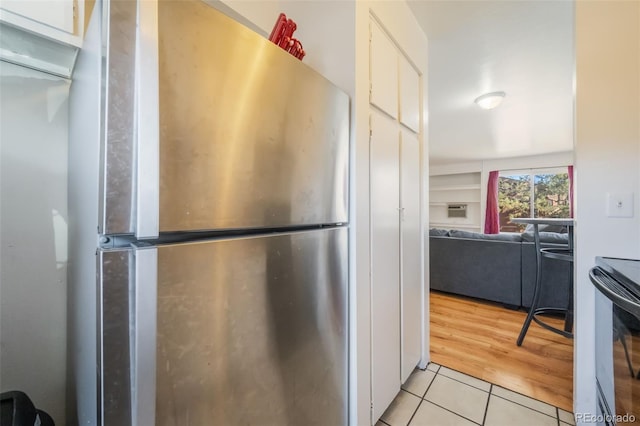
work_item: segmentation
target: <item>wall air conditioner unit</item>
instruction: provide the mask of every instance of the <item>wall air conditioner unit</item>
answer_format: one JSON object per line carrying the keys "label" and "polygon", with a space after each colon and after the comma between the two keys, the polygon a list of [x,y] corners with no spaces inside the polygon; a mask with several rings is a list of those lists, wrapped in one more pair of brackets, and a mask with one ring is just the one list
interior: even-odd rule
{"label": "wall air conditioner unit", "polygon": [[448,204],[448,208],[447,210],[448,214],[448,218],[466,218],[467,216],[467,204]]}

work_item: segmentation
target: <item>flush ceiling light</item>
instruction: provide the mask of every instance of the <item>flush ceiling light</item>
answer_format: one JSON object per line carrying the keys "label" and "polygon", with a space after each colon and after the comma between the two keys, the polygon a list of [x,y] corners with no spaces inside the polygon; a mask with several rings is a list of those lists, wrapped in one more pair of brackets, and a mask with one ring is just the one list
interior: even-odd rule
{"label": "flush ceiling light", "polygon": [[477,105],[484,109],[491,109],[495,108],[501,104],[506,94],[501,91],[493,92],[482,95],[474,100]]}

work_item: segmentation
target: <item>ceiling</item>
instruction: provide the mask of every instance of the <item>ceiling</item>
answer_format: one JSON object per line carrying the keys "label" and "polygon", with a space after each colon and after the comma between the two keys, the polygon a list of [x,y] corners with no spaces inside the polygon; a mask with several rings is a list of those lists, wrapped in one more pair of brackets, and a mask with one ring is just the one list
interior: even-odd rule
{"label": "ceiling", "polygon": [[[532,155],[571,151],[573,146],[573,84],[574,58],[573,39],[574,5],[572,1],[561,0],[549,1],[487,0],[457,1],[407,0],[429,40],[428,109],[430,164],[437,164]],[[472,101],[483,93],[503,90],[507,94],[502,104],[494,110],[482,110]]]}

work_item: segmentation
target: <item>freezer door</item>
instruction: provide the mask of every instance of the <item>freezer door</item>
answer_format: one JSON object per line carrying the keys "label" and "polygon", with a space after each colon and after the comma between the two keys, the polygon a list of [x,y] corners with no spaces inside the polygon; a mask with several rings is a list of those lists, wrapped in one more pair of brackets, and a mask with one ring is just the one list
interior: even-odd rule
{"label": "freezer door", "polygon": [[310,68],[277,46],[199,0],[104,2],[103,83],[99,98],[102,106],[100,135],[102,139],[100,234],[135,234],[139,238],[153,238],[163,231],[177,231],[270,228],[312,224],[347,222],[349,129],[349,100],[347,95]]}
{"label": "freezer door", "polygon": [[325,223],[347,222],[349,100],[347,95],[303,63],[265,39],[199,0],[162,2],[158,3],[160,112],[160,231],[256,228]]}
{"label": "freezer door", "polygon": [[274,425],[339,426],[347,423],[347,228],[334,229],[171,246],[159,247],[156,426],[208,425]]}
{"label": "freezer door", "polygon": [[[101,145],[101,185],[99,233],[108,234],[129,233],[135,231],[135,209],[136,205],[135,184],[137,180],[136,170],[135,99],[136,25],[138,18],[138,7],[135,1],[97,2],[94,13],[103,12],[103,33],[109,37],[102,37],[102,84],[94,89],[99,92],[99,100],[102,112],[99,133]],[[96,134],[91,130],[84,130],[85,143],[92,143]],[[87,168],[91,168],[91,158],[87,158]]]}

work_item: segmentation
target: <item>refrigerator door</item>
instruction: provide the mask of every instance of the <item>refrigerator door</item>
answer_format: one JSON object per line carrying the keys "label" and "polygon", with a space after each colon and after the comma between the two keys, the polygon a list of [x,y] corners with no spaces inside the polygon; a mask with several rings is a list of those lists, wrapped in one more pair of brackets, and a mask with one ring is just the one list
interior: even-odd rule
{"label": "refrigerator door", "polygon": [[148,425],[155,424],[156,351],[157,261],[158,250],[154,247],[134,247],[130,249],[99,251],[99,335],[99,393],[100,397],[99,412],[100,424],[107,426]]}
{"label": "refrigerator door", "polygon": [[160,114],[160,231],[278,227],[347,221],[349,97],[320,75],[280,48],[201,1],[158,2]]}
{"label": "refrigerator door", "polygon": [[[136,283],[128,290],[126,269],[136,270],[130,262],[140,263],[140,250],[103,253],[104,272],[116,274],[103,280],[103,324],[105,335],[101,352],[110,363],[103,385],[103,404],[107,408],[104,425],[129,425],[131,416],[140,419],[150,393],[155,397],[155,422],[137,420],[137,424],[153,424],[164,426],[221,424],[228,425],[347,425],[347,227],[329,229],[161,246],[157,248],[157,297],[136,293]],[[141,340],[147,334],[136,326],[155,317],[155,309],[129,308],[136,304],[127,298],[157,301],[157,336],[153,346],[157,359],[145,356],[151,342]],[[154,392],[140,363],[156,365]],[[140,275],[131,281],[149,280]],[[135,383],[129,392],[129,376]]]}

